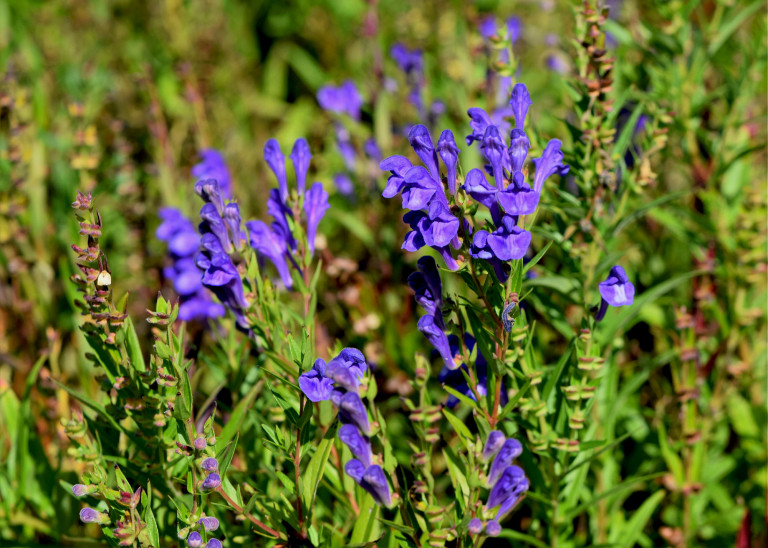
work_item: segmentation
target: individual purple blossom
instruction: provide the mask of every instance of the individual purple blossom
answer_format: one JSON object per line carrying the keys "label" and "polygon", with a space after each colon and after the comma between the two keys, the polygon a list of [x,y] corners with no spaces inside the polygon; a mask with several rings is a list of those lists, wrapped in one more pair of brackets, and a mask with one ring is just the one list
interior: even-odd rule
{"label": "individual purple blossom", "polygon": [[432,315],[426,314],[420,318],[417,324],[418,330],[424,334],[430,343],[435,348],[442,358],[446,368],[451,369],[457,369],[460,365],[454,361],[454,356],[451,350],[449,342],[446,334]]}
{"label": "individual purple blossom", "polygon": [[495,181],[497,189],[504,189],[504,171],[510,164],[507,148],[504,141],[501,136],[497,127],[493,125],[488,125],[481,141],[480,148],[490,163]]}
{"label": "individual purple blossom", "polygon": [[443,328],[441,308],[443,304],[442,295],[442,285],[435,261],[431,256],[423,256],[417,262],[419,271],[411,274],[408,278],[408,285],[414,290],[417,303],[428,313],[435,317],[435,321]]}
{"label": "individual purple blossom", "polygon": [[199,451],[205,449],[207,445],[207,441],[204,437],[200,436],[195,439],[193,444],[195,449]]}
{"label": "individual purple blossom", "polygon": [[485,525],[485,530],[488,536],[492,537],[496,537],[501,533],[502,529],[499,523],[495,520],[491,520]]}
{"label": "individual purple blossom", "polygon": [[71,487],[74,497],[81,497],[87,495],[96,491],[97,487],[93,485],[76,484]]}
{"label": "individual purple blossom", "polygon": [[207,203],[202,206],[200,213],[202,221],[199,227],[200,234],[210,233],[214,235],[218,238],[223,251],[229,252],[232,248],[226,225],[215,205],[211,203]]}
{"label": "individual purple blossom", "polygon": [[437,151],[445,166],[447,171],[447,180],[449,191],[453,196],[456,192],[456,184],[458,156],[460,151],[456,144],[453,133],[449,130],[443,130],[437,144]]}
{"label": "individual purple blossom", "polygon": [[200,153],[201,162],[195,165],[192,169],[192,176],[199,180],[212,179],[217,181],[221,194],[224,199],[232,199],[231,177],[223,155],[217,149],[204,149]]}
{"label": "individual purple blossom", "polygon": [[412,127],[408,136],[409,141],[414,151],[422,162],[427,168],[433,179],[439,181],[440,176],[438,165],[437,154],[427,127],[423,125],[419,124]]}
{"label": "individual purple blossom", "polygon": [[367,436],[371,434],[370,424],[367,412],[363,403],[359,395],[355,392],[347,392],[341,397],[339,405],[339,414],[343,422],[352,424],[358,428],[361,432]]}
{"label": "individual purple blossom", "polygon": [[206,532],[216,531],[219,527],[219,520],[214,517],[201,517],[198,521],[204,528]]}
{"label": "individual purple blossom", "polygon": [[328,195],[325,191],[321,183],[315,182],[306,193],[304,204],[304,209],[306,216],[306,224],[307,238],[310,254],[314,254],[315,248],[315,239],[318,225],[325,213],[329,208]]}
{"label": "individual purple blossom", "polygon": [[512,109],[515,119],[516,129],[524,130],[525,119],[528,111],[532,103],[527,87],[522,83],[519,83],[514,86],[510,99],[509,104]]}
{"label": "individual purple blossom", "polygon": [[299,376],[298,383],[300,388],[307,398],[313,402],[326,401],[331,397],[334,381],[326,376],[326,362],[322,359],[317,359],[314,364],[312,369]]}
{"label": "individual purple blossom", "polygon": [[506,440],[504,435],[501,431],[495,430],[489,433],[489,435],[483,449],[482,456],[483,461],[487,461],[497,454],[504,444]]}
{"label": "individual purple blossom", "polygon": [[366,467],[362,462],[356,459],[352,459],[346,463],[345,468],[345,472],[351,477],[358,483],[361,483]]}
{"label": "individual purple blossom", "polygon": [[86,507],[81,510],[79,514],[80,520],[84,523],[109,523],[110,519],[106,514],[97,511],[92,508]]}
{"label": "individual purple blossom", "polygon": [[236,250],[240,251],[242,247],[242,240],[244,236],[244,233],[241,227],[242,223],[238,204],[236,203],[232,202],[225,205],[222,217],[224,222],[228,229],[230,236],[230,240]]}
{"label": "individual purple blossom", "polygon": [[490,233],[484,230],[479,230],[474,233],[472,243],[470,247],[470,256],[487,260],[495,269],[500,280],[506,281],[507,276],[498,261],[503,262],[521,258],[525,255],[531,240],[531,233],[517,226],[514,217],[506,215],[502,218],[501,224],[497,229]]}
{"label": "individual purple blossom", "polygon": [[476,535],[482,533],[484,527],[482,521],[478,518],[474,518],[470,520],[468,526],[468,530],[471,534]]}
{"label": "individual purple blossom", "polygon": [[288,189],[285,162],[285,158],[281,150],[278,142],[274,139],[270,139],[265,143],[264,150],[264,157],[266,162],[275,175],[278,181],[278,185],[280,200],[285,203],[288,197]]}
{"label": "individual purple blossom", "polygon": [[405,184],[405,175],[413,166],[409,160],[403,156],[395,155],[383,160],[380,164],[380,168],[385,171],[389,171],[390,175],[388,178],[386,186],[382,194],[386,198],[392,198],[402,191]]}
{"label": "individual purple blossom", "polygon": [[187,546],[190,548],[201,548],[203,541],[202,537],[200,533],[194,530],[187,538]]}
{"label": "individual purple blossom", "polygon": [[224,204],[224,198],[220,189],[219,182],[215,179],[200,179],[195,183],[194,188],[195,193],[202,198],[204,202],[213,204],[218,212],[223,212]]}
{"label": "individual purple blossom", "polygon": [[488,485],[494,485],[503,472],[511,465],[514,460],[522,454],[522,444],[514,438],[510,438],[505,440],[501,446],[492,464],[488,478]]}
{"label": "individual purple blossom", "polygon": [[220,540],[213,538],[211,540],[210,538],[206,544],[205,548],[223,548],[223,546]]}
{"label": "individual purple blossom", "polygon": [[293,282],[291,276],[286,259],[287,245],[285,239],[273,228],[268,227],[263,221],[257,220],[246,222],[246,228],[248,229],[250,246],[260,254],[270,260],[276,268],[284,285],[288,288],[292,287]]}
{"label": "individual purple blossom", "polygon": [[208,475],[202,482],[201,486],[203,490],[212,490],[218,488],[221,484],[221,479],[218,473],[213,472]]}
{"label": "individual purple blossom", "polygon": [[359,120],[363,100],[354,82],[350,80],[346,80],[342,85],[335,87],[331,85],[327,85],[320,88],[317,93],[317,99],[322,109],[332,112],[342,114],[346,113],[355,120]]}
{"label": "individual purple blossom", "polygon": [[296,177],[298,194],[301,195],[304,193],[305,187],[306,176],[312,156],[307,142],[304,138],[300,138],[295,141],[290,157],[290,158],[294,166]]}
{"label": "individual purple blossom", "polygon": [[439,201],[439,194],[442,190],[438,181],[422,166],[414,166],[405,173],[404,181],[401,187],[402,193],[402,203],[404,209],[417,210],[427,209],[435,196]]}
{"label": "individual purple blossom", "polygon": [[326,376],[334,381],[335,385],[349,391],[356,391],[359,387],[364,375],[368,368],[363,355],[359,350],[352,348],[344,348],[340,353],[327,364],[325,372]]}
{"label": "individual purple blossom", "polygon": [[491,119],[487,113],[482,109],[477,107],[468,109],[467,113],[470,118],[470,126],[472,133],[466,137],[466,142],[469,146],[475,141],[482,141],[488,127],[492,124]]}
{"label": "individual purple blossom", "polygon": [[239,328],[247,330],[248,325],[243,312],[248,306],[243,293],[242,282],[238,271],[231,259],[226,253],[218,252],[206,259],[204,251],[198,258],[197,263],[198,267],[204,267],[202,283],[216,295],[220,302],[234,313]]}
{"label": "individual purple blossom", "polygon": [[339,439],[347,446],[354,457],[358,459],[367,467],[372,464],[372,455],[370,443],[358,430],[356,426],[352,424],[344,424],[339,428],[338,435]]}
{"label": "individual purple blossom", "polygon": [[378,504],[389,507],[392,503],[389,485],[385,474],[381,467],[377,465],[367,467],[360,484],[365,490],[369,492]]}
{"label": "individual purple blossom", "polygon": [[211,472],[217,472],[219,464],[216,458],[212,457],[206,457],[201,463],[201,467],[204,471]]}
{"label": "individual purple blossom", "polygon": [[533,159],[535,167],[534,185],[533,190],[540,195],[544,182],[552,175],[557,174],[564,177],[569,171],[569,166],[563,163],[563,154],[561,150],[561,141],[557,139],[551,139],[547,144],[541,157]]}
{"label": "individual purple blossom", "polygon": [[527,136],[522,129],[514,128],[510,134],[510,144],[508,150],[511,166],[511,173],[521,172],[523,168],[530,146],[530,142]]}
{"label": "individual purple blossom", "polygon": [[508,499],[510,495],[518,494],[518,488],[522,483],[525,478],[524,471],[518,466],[512,465],[505,468],[493,484],[487,501],[486,508],[491,509],[501,505],[504,501]]}
{"label": "individual purple blossom", "polygon": [[630,281],[623,267],[616,265],[611,268],[607,278],[599,284],[598,288],[601,296],[601,305],[596,317],[596,321],[601,321],[605,315],[609,305],[615,307],[630,305],[634,303],[635,290],[634,285]]}

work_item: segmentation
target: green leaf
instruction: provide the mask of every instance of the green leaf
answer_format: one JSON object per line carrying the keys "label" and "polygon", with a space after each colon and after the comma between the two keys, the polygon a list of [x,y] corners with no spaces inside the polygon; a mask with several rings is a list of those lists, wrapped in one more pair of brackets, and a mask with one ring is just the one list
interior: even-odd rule
{"label": "green leaf", "polygon": [[359,503],[359,509],[360,511],[351,535],[349,541],[351,545],[359,545],[368,546],[370,542],[376,539],[376,524],[379,512],[379,508],[370,494],[358,488],[357,490],[364,493]]}
{"label": "green leaf", "polygon": [[233,439],[221,452],[217,452],[217,459],[219,462],[220,473],[221,477],[225,476],[233,458],[239,437],[239,433],[236,433]]}
{"label": "green leaf", "polygon": [[522,273],[525,274],[539,262],[543,257],[554,242],[555,241],[551,240],[523,267]]}
{"label": "green leaf", "polygon": [[457,417],[447,409],[443,408],[443,413],[446,417],[457,433],[458,433],[463,444],[468,448],[467,442],[473,440],[473,435],[465,424]]}
{"label": "green leaf", "polygon": [[631,514],[631,517],[625,525],[619,530],[618,528],[611,531],[610,540],[617,543],[620,546],[631,547],[635,546],[645,526],[660,503],[665,496],[665,492],[661,489],[646,499],[640,507]]}
{"label": "green leaf", "polygon": [[106,410],[103,406],[97,403],[90,398],[80,393],[65,385],[59,381],[54,379],[53,382],[60,388],[64,390],[87,407],[95,411],[99,417],[107,421],[117,430],[121,432],[125,432],[125,430]]}
{"label": "green leaf", "polygon": [[678,486],[682,486],[685,480],[683,464],[681,459],[671,448],[668,443],[665,426],[662,418],[661,420],[660,418],[658,426],[658,436],[659,446],[662,456],[666,463],[669,470],[674,476]]}
{"label": "green leaf", "polygon": [[145,371],[146,367],[140,343],[133,324],[131,318],[127,317],[124,324],[125,335],[125,343],[128,356],[133,368],[138,371]]}
{"label": "green leaf", "polygon": [[260,389],[260,383],[255,383],[244,398],[236,405],[227,423],[223,428],[217,437],[216,442],[216,449],[217,453],[221,451],[224,446],[232,440],[236,433],[240,431],[241,427],[246,415]]}
{"label": "green leaf", "polygon": [[318,486],[323,477],[328,459],[329,459],[334,441],[336,428],[330,428],[318,446],[307,467],[302,475],[304,479],[303,502],[304,506],[310,514],[312,510]]}
{"label": "green leaf", "polygon": [[160,540],[158,527],[157,522],[151,508],[147,507],[144,513],[144,520],[147,527],[146,531],[150,541],[154,547],[160,547]]}

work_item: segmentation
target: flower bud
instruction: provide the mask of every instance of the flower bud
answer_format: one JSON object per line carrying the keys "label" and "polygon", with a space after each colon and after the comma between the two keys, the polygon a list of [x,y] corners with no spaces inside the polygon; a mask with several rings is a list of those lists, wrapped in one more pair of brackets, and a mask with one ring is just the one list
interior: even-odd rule
{"label": "flower bud", "polygon": [[194,442],[194,446],[196,450],[202,450],[206,448],[207,444],[206,440],[203,436],[196,438]]}
{"label": "flower bud", "polygon": [[471,534],[475,535],[481,533],[483,530],[483,525],[482,521],[478,518],[473,518],[468,525],[468,530]]}
{"label": "flower bud", "polygon": [[217,530],[219,526],[219,520],[214,517],[203,517],[198,520],[198,523],[202,524],[206,531],[208,532]]}
{"label": "flower bud", "polygon": [[223,546],[221,542],[217,539],[213,538],[208,541],[205,548],[223,548]]}
{"label": "flower bud", "polygon": [[77,497],[81,497],[92,493],[97,491],[97,486],[93,485],[75,484],[72,488],[73,495]]}
{"label": "flower bud", "polygon": [[204,479],[201,486],[203,490],[212,490],[218,488],[221,484],[221,479],[218,473],[211,473]]}
{"label": "flower bud", "polygon": [[217,472],[219,464],[217,460],[212,457],[208,457],[203,460],[201,464],[202,469],[208,472]]}
{"label": "flower bud", "polygon": [[110,522],[110,518],[105,514],[97,511],[92,508],[86,507],[81,510],[79,514],[80,519],[84,523],[97,523],[102,524]]}
{"label": "flower bud", "polygon": [[187,546],[190,548],[198,548],[202,547],[203,540],[201,534],[196,531],[191,533],[187,539]]}
{"label": "flower bud", "polygon": [[502,528],[498,522],[492,520],[487,523],[485,528],[487,535],[493,537],[498,536],[501,532]]}

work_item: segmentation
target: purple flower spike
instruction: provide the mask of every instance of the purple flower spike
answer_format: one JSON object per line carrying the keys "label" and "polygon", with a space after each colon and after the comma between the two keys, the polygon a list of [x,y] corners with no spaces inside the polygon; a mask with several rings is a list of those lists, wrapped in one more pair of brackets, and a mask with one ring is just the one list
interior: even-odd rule
{"label": "purple flower spike", "polygon": [[504,170],[505,160],[508,161],[506,147],[503,139],[502,139],[496,126],[489,125],[486,130],[481,143],[480,147],[486,157],[491,165],[497,189],[500,190],[504,189]]}
{"label": "purple flower spike", "polygon": [[311,370],[299,376],[298,383],[300,388],[310,401],[314,402],[325,401],[330,399],[334,381],[325,375],[326,369],[325,361],[317,358]]}
{"label": "purple flower spike", "polygon": [[205,548],[223,548],[222,542],[217,539],[213,538],[207,542]]}
{"label": "purple flower spike", "polygon": [[201,485],[203,490],[212,490],[218,488],[221,484],[221,479],[218,473],[210,473],[203,481]]}
{"label": "purple flower spike", "polygon": [[366,466],[360,461],[356,459],[352,459],[346,463],[345,468],[345,472],[351,477],[358,483],[361,482],[366,469]]}
{"label": "purple flower spike", "polygon": [[534,180],[534,191],[540,194],[544,183],[551,175],[556,174],[564,176],[569,172],[569,166],[563,163],[563,154],[561,150],[561,141],[557,139],[551,139],[548,143],[540,158],[533,159],[536,168]]}
{"label": "purple flower spike", "polygon": [[201,548],[203,540],[201,534],[196,531],[191,533],[187,539],[187,546],[190,548]]}
{"label": "purple flower spike", "polygon": [[525,119],[530,106],[532,102],[526,86],[522,83],[518,83],[513,88],[509,104],[512,107],[515,119],[516,129],[524,130]]}
{"label": "purple flower spike", "polygon": [[304,138],[300,138],[295,141],[290,157],[293,164],[297,182],[297,187],[299,195],[304,194],[306,177],[312,155],[307,142]]}
{"label": "purple flower spike", "polygon": [[456,192],[456,183],[458,156],[460,151],[456,144],[453,133],[448,129],[442,132],[437,144],[437,151],[446,167],[447,171],[447,180],[449,191],[453,196]]}
{"label": "purple flower spike", "polygon": [[497,521],[491,520],[486,525],[485,530],[488,536],[492,537],[496,537],[501,533],[502,529],[500,525]]}
{"label": "purple flower spike", "polygon": [[208,457],[203,460],[201,464],[202,469],[208,472],[217,472],[219,464],[216,458]]}
{"label": "purple flower spike", "polygon": [[599,290],[601,297],[611,306],[616,307],[634,304],[634,300],[635,290],[634,286],[629,280],[623,267],[617,265],[611,268],[608,278],[599,284]]}
{"label": "purple flower spike", "polygon": [[263,256],[269,259],[275,266],[285,286],[288,288],[292,287],[292,280],[285,256],[287,249],[287,244],[285,239],[272,230],[262,221],[257,220],[247,222],[246,227],[249,233],[249,240],[251,247]]}
{"label": "purple flower spike", "polygon": [[501,474],[511,465],[514,460],[522,454],[522,445],[518,440],[511,438],[504,442],[492,464],[488,479],[488,485],[494,485]]}
{"label": "purple flower spike", "polygon": [[484,527],[482,521],[478,518],[473,518],[468,525],[468,530],[471,534],[476,535],[482,533]]}
{"label": "purple flower spike", "polygon": [[264,146],[264,158],[268,165],[275,175],[278,181],[279,194],[281,203],[286,203],[288,196],[288,189],[284,155],[280,149],[279,143],[274,139],[269,139]]}
{"label": "purple flower spike", "polygon": [[355,425],[365,436],[370,436],[371,430],[368,415],[364,405],[359,395],[354,392],[348,392],[341,397],[339,408],[340,417],[343,421]]}
{"label": "purple flower spike", "polygon": [[432,345],[438,352],[442,358],[444,363],[447,368],[453,370],[458,368],[459,364],[454,361],[454,357],[451,351],[449,342],[445,333],[435,320],[434,316],[428,314],[421,317],[418,322],[417,327],[427,338]]}
{"label": "purple flower spike", "polygon": [[513,465],[507,467],[495,483],[492,488],[486,505],[486,509],[491,509],[500,505],[511,495],[519,495],[518,488],[525,478],[524,472],[519,466]]}
{"label": "purple flower spike", "polygon": [[217,181],[221,196],[225,199],[232,199],[231,177],[224,158],[222,154],[217,150],[213,149],[207,149],[200,152],[201,162],[195,165],[191,171],[192,176],[198,180],[213,179]]}
{"label": "purple flower spike", "polygon": [[483,461],[487,461],[495,455],[502,447],[506,438],[502,432],[494,430],[489,435],[483,449],[482,456]]}
{"label": "purple flower spike", "polygon": [[503,207],[506,214],[515,216],[531,214],[535,211],[540,199],[540,195],[529,187],[524,181],[524,174],[520,171],[516,171],[513,176],[511,184],[504,191],[497,194],[498,203]]}
{"label": "purple flower spike", "polygon": [[418,124],[412,127],[409,133],[408,138],[411,145],[416,154],[427,168],[433,179],[439,182],[440,176],[438,167],[436,150],[433,144],[432,139],[426,126]]}
{"label": "purple flower spike", "polygon": [[354,424],[343,424],[338,431],[338,437],[349,449],[351,453],[367,467],[371,465],[372,455],[370,444],[359,432]]}
{"label": "purple flower spike", "polygon": [[80,520],[84,523],[109,523],[110,519],[106,514],[97,511],[92,508],[87,507],[82,509],[79,514]]}
{"label": "purple flower spike", "polygon": [[219,520],[214,517],[201,517],[198,521],[204,528],[206,532],[214,531],[219,528]]}
{"label": "purple flower spike", "polygon": [[530,146],[530,142],[524,131],[516,128],[510,132],[510,145],[508,151],[511,163],[513,173],[522,171]]}
{"label": "purple flower spike", "polygon": [[329,208],[328,195],[325,191],[321,183],[315,182],[307,192],[305,197],[304,208],[306,214],[307,224],[307,236],[310,253],[314,255],[315,245],[315,238],[318,225],[325,213]]}
{"label": "purple flower spike", "polygon": [[366,468],[361,484],[362,487],[371,494],[377,503],[388,507],[392,504],[389,486],[386,476],[380,466],[373,465]]}

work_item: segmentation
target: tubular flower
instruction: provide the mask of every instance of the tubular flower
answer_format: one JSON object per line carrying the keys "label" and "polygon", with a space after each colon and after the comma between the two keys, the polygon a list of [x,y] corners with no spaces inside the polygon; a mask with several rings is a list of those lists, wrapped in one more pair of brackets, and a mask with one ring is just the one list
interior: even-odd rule
{"label": "tubular flower", "polygon": [[596,321],[601,321],[605,315],[609,305],[615,307],[632,305],[634,301],[635,291],[634,285],[630,281],[623,267],[617,265],[611,268],[607,279],[600,283],[598,287],[601,297],[601,303],[600,308],[596,316]]}

